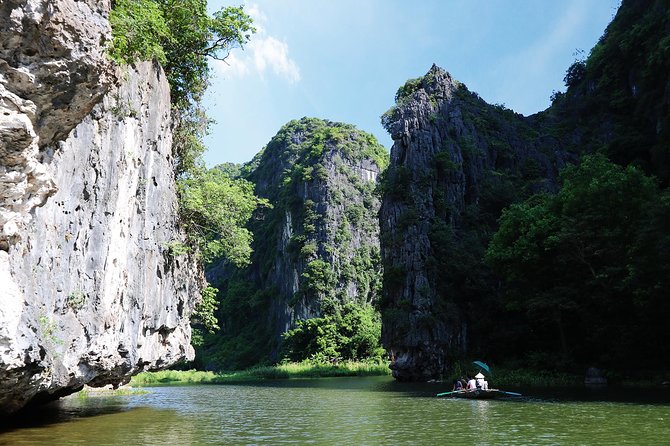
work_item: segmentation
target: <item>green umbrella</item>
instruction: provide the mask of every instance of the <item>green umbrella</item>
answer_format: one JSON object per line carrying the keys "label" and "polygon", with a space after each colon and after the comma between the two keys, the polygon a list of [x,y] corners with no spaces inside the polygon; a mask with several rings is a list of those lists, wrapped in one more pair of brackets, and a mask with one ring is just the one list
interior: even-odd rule
{"label": "green umbrella", "polygon": [[479,361],[473,361],[473,363],[488,373],[491,374],[491,372],[489,366],[483,362]]}

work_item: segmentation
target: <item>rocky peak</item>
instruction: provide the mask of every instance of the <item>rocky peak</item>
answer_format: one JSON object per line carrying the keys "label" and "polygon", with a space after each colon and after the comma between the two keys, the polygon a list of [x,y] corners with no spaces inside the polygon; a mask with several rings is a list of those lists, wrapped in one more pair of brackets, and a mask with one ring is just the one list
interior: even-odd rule
{"label": "rocky peak", "polygon": [[[254,284],[251,288],[262,291],[267,308],[250,316],[251,321],[261,319],[263,328],[271,327],[267,341],[276,347],[281,339],[281,334],[294,327],[296,321],[322,316],[323,304],[338,305],[348,302],[369,303],[378,299],[380,286],[379,231],[377,216],[379,201],[374,192],[379,174],[388,162],[386,150],[371,136],[350,125],[311,118],[304,118],[287,123],[253,161],[253,169],[246,177],[256,184],[256,193],[270,201],[272,208],[259,211],[251,225],[254,236],[252,265],[233,280],[239,282],[240,276]],[[235,321],[223,322],[229,333],[234,332]],[[239,289],[229,281],[222,289]],[[224,291],[223,300],[233,298]],[[227,367],[245,365],[234,363]]]}
{"label": "rocky peak", "polygon": [[417,380],[436,378],[447,372],[449,361],[448,352],[456,354],[472,347],[468,340],[468,319],[463,311],[467,300],[476,299],[460,289],[477,273],[474,269],[476,262],[467,266],[458,258],[469,251],[468,258],[480,259],[486,244],[486,234],[493,230],[502,207],[517,199],[514,190],[529,192],[556,188],[557,169],[563,165],[565,156],[558,142],[544,133],[532,121],[501,106],[489,105],[442,69],[434,65],[424,77],[408,81],[396,94],[396,105],[381,117],[394,142],[391,152],[391,161],[383,188],[385,192],[380,213],[382,248],[385,276],[382,301],[383,341],[396,358],[392,366],[396,379]]}

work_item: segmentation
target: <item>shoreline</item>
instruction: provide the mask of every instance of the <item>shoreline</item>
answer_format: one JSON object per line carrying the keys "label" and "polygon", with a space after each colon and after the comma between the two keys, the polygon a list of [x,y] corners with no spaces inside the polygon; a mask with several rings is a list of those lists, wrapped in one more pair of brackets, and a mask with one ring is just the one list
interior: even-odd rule
{"label": "shoreline", "polygon": [[[169,385],[208,384],[231,384],[257,381],[343,377],[392,376],[387,362],[347,362],[336,364],[313,364],[308,362],[279,364],[274,366],[264,366],[238,371],[219,372],[191,370],[166,370],[154,372],[143,372],[132,377],[128,385],[134,387],[145,387]],[[582,375],[555,372],[520,369],[507,369],[501,368],[488,375],[489,381],[499,388],[505,387],[516,388],[528,387],[532,388],[555,387],[578,388],[645,388],[668,387],[667,380],[660,376],[654,379],[611,378],[608,384],[597,386],[586,386]],[[436,383],[451,384],[456,377],[455,375],[439,380],[430,381]]]}
{"label": "shoreline", "polygon": [[186,371],[174,370],[166,370],[154,372],[143,372],[132,377],[129,385],[135,387],[143,387],[159,385],[206,384],[223,384],[271,380],[306,379],[338,377],[390,376],[391,372],[386,362],[352,362],[348,361],[335,364],[289,363],[272,366],[264,366],[238,371],[218,372],[190,370]]}

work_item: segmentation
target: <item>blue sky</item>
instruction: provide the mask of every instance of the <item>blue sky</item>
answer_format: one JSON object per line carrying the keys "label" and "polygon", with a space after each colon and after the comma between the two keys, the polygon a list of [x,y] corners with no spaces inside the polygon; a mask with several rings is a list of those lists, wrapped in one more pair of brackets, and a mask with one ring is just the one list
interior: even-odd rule
{"label": "blue sky", "polygon": [[[287,121],[307,116],[350,123],[374,135],[389,149],[392,141],[380,124],[379,116],[392,106],[395,92],[407,79],[423,76],[434,62],[445,69],[488,102],[501,104],[526,115],[546,109],[552,90],[564,90],[562,81],[566,68],[576,59],[575,50],[582,49],[588,54],[615,13],[620,0],[416,0],[256,0],[245,3],[245,10],[254,17],[258,32],[244,50],[235,49],[226,62],[212,61],[214,77],[205,101],[209,115],[217,121],[205,141],[208,148],[205,159],[209,166],[228,161],[237,163],[249,161]],[[211,10],[240,3],[221,0],[209,0]]]}

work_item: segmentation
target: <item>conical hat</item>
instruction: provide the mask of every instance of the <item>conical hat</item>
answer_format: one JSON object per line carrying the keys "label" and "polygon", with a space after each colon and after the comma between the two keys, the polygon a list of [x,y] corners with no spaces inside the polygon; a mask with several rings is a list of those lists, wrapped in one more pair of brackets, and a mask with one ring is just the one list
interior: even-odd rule
{"label": "conical hat", "polygon": [[477,379],[482,379],[486,377],[480,372],[481,373],[479,373],[474,377]]}

